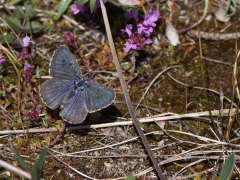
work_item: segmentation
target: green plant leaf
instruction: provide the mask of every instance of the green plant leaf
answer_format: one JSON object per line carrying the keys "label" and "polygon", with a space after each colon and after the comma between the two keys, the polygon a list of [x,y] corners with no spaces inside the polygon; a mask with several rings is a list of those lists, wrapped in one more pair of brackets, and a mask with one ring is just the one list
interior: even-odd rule
{"label": "green plant leaf", "polygon": [[85,5],[88,1],[89,0],[81,0],[77,5],[77,6],[81,6]]}
{"label": "green plant leaf", "polygon": [[228,180],[230,177],[234,168],[235,160],[235,155],[233,152],[233,154],[229,156],[224,165],[221,171],[220,176],[220,180]]}
{"label": "green plant leaf", "polygon": [[34,7],[38,7],[37,6],[39,2],[39,0],[33,0],[31,1]]}
{"label": "green plant leaf", "polygon": [[[11,44],[15,38],[15,36],[13,34],[7,34],[2,36],[0,40],[1,40],[1,42],[3,42],[3,43],[8,43]],[[5,41],[5,39],[7,40]],[[7,42],[6,42],[7,41]]]}
{"label": "green plant leaf", "polygon": [[31,19],[36,16],[37,13],[35,9],[32,5],[28,4],[25,4],[25,15],[26,13],[25,17]]}
{"label": "green plant leaf", "polygon": [[132,172],[127,176],[126,180],[135,180],[134,173]]}
{"label": "green plant leaf", "polygon": [[11,145],[13,149],[13,151],[18,161],[22,168],[29,172],[30,172],[30,169],[27,164],[24,160],[19,154],[15,146],[10,142]]}
{"label": "green plant leaf", "polygon": [[[37,32],[41,31],[42,27],[42,26],[39,22],[35,21],[31,21],[31,27],[33,31],[33,32]],[[30,32],[30,28],[28,23],[27,22],[23,29],[25,32]]]}
{"label": "green plant leaf", "polygon": [[40,171],[41,171],[43,166],[45,162],[45,159],[47,154],[47,150],[45,148],[41,153],[37,162],[36,161],[36,166],[37,164]]}
{"label": "green plant leaf", "polygon": [[26,15],[25,14],[22,8],[23,7],[17,6],[16,5],[16,9],[15,13],[16,11],[16,16],[19,18],[25,18]]}
{"label": "green plant leaf", "polygon": [[142,124],[139,120],[138,122],[139,124],[142,129],[144,130],[148,129],[143,125],[145,124]]}
{"label": "green plant leaf", "polygon": [[136,73],[133,73],[133,78],[136,78],[138,76],[138,72],[134,72]]}
{"label": "green plant leaf", "polygon": [[141,67],[137,69],[137,72],[142,75],[145,71],[146,70],[142,67]]}
{"label": "green plant leaf", "polygon": [[33,31],[40,31],[42,29],[42,25],[38,22],[36,21],[32,21],[31,24]]}
{"label": "green plant leaf", "polygon": [[11,6],[16,4],[20,2],[22,0],[12,0],[9,2],[4,3],[5,6],[8,7],[6,6]]}
{"label": "green plant leaf", "polygon": [[44,166],[45,159],[47,152],[45,148],[41,153],[38,160],[34,165],[33,168],[33,172],[32,176],[33,180],[38,180],[39,175],[42,170],[43,164]]}
{"label": "green plant leaf", "polygon": [[130,70],[132,66],[132,64],[130,63],[126,63],[128,64],[123,65],[123,69],[126,71]]}
{"label": "green plant leaf", "polygon": [[90,0],[90,9],[91,13],[93,13],[96,2],[96,0]]}
{"label": "green plant leaf", "polygon": [[33,167],[32,176],[32,180],[38,180],[39,172],[41,171],[38,170],[38,166],[35,164]]}
{"label": "green plant leaf", "polygon": [[62,15],[67,9],[72,1],[73,0],[62,0],[59,7],[58,12],[58,17],[59,19]]}
{"label": "green plant leaf", "polygon": [[17,17],[9,16],[6,20],[9,26],[18,33],[20,32],[21,28],[21,23],[19,19]]}

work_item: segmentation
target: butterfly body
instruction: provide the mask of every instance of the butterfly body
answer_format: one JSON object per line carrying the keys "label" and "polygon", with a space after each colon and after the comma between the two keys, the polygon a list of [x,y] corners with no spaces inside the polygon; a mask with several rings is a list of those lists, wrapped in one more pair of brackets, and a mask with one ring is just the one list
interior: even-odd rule
{"label": "butterfly body", "polygon": [[89,82],[83,77],[80,69],[78,65],[70,51],[64,46],[60,46],[56,51],[53,56],[50,65],[49,73],[52,77],[52,78],[43,83],[40,89],[40,93],[43,101],[49,107],[53,109],[61,108],[60,115],[64,120],[74,124],[81,123],[86,117],[88,113],[95,112],[110,105],[115,98],[115,93],[109,88],[98,83],[94,82]]}

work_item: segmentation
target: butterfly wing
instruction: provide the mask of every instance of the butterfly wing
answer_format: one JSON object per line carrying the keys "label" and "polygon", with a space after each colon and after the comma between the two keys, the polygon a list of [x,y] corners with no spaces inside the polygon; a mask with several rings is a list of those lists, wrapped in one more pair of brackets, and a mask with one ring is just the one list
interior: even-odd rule
{"label": "butterfly wing", "polygon": [[107,87],[95,82],[87,82],[85,88],[86,86],[86,94],[85,99],[88,112],[94,112],[99,110],[108,106],[112,103],[116,96],[114,91]]}
{"label": "butterfly wing", "polygon": [[71,80],[66,79],[52,78],[43,83],[40,88],[40,92],[43,102],[49,107],[53,109],[55,109],[59,107],[65,97],[71,92],[74,87],[73,81]]}
{"label": "butterfly wing", "polygon": [[76,124],[80,123],[84,121],[88,113],[85,100],[85,89],[78,89],[71,91],[71,92],[64,100],[61,106],[62,111],[61,109],[60,115],[63,119],[69,122],[69,123]]}
{"label": "butterfly wing", "polygon": [[60,46],[54,53],[50,63],[49,73],[53,78],[68,79],[72,79],[83,76],[82,75],[79,66],[71,53],[66,47],[62,46]]}

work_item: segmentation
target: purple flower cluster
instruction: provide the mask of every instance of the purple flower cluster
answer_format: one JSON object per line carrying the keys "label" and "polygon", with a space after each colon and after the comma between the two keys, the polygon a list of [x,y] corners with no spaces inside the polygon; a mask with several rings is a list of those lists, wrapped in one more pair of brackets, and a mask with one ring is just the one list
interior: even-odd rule
{"label": "purple flower cluster", "polygon": [[29,83],[31,82],[31,78],[32,76],[30,71],[31,65],[29,63],[30,59],[34,56],[34,52],[30,52],[29,54],[28,49],[28,47],[30,43],[31,42],[32,42],[28,36],[26,34],[26,37],[25,37],[21,40],[22,39],[18,40],[22,43],[22,47],[23,47],[21,52],[16,52],[16,54],[21,60],[24,64],[24,71],[22,75],[25,80]]}
{"label": "purple flower cluster", "polygon": [[126,40],[125,47],[125,51],[128,52],[132,49],[135,50],[141,50],[144,46],[144,45],[152,43],[152,41],[149,37],[153,31],[153,27],[157,26],[156,25],[156,21],[160,18],[160,13],[152,10],[151,8],[145,16],[144,15],[144,19],[142,22],[138,22],[138,18],[137,14],[136,9],[132,9],[132,11],[131,12],[126,14],[127,18],[134,18],[137,23],[137,32],[132,32],[133,27],[131,24],[127,24],[125,29],[121,30],[123,34],[124,33],[127,33],[129,37],[130,38]]}
{"label": "purple flower cluster", "polygon": [[40,110],[41,109],[37,108],[35,110],[28,112],[28,116],[30,120],[35,120],[38,116],[40,112]]}
{"label": "purple flower cluster", "polygon": [[73,33],[71,32],[67,33],[65,33],[64,36],[64,42],[69,45],[76,48],[77,44],[76,39],[78,38],[75,38]]}

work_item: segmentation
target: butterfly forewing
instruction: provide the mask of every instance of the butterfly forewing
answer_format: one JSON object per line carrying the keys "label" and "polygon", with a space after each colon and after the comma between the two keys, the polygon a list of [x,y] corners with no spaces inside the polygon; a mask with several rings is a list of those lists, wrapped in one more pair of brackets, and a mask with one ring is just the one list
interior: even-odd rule
{"label": "butterfly forewing", "polygon": [[85,98],[86,100],[87,110],[90,112],[94,112],[106,107],[110,105],[114,99],[115,98],[115,94],[112,90],[107,87],[95,82],[88,82],[86,85],[86,94]]}
{"label": "butterfly forewing", "polygon": [[74,86],[72,81],[67,79],[52,78],[43,83],[40,89],[40,93],[43,100],[47,106],[53,109],[55,109],[59,107],[63,100],[66,96],[73,88]]}
{"label": "butterfly forewing", "polygon": [[78,65],[70,51],[65,47],[64,46],[60,46],[55,52],[50,63],[50,75],[54,78],[69,79],[73,79],[82,76],[81,71]]}

